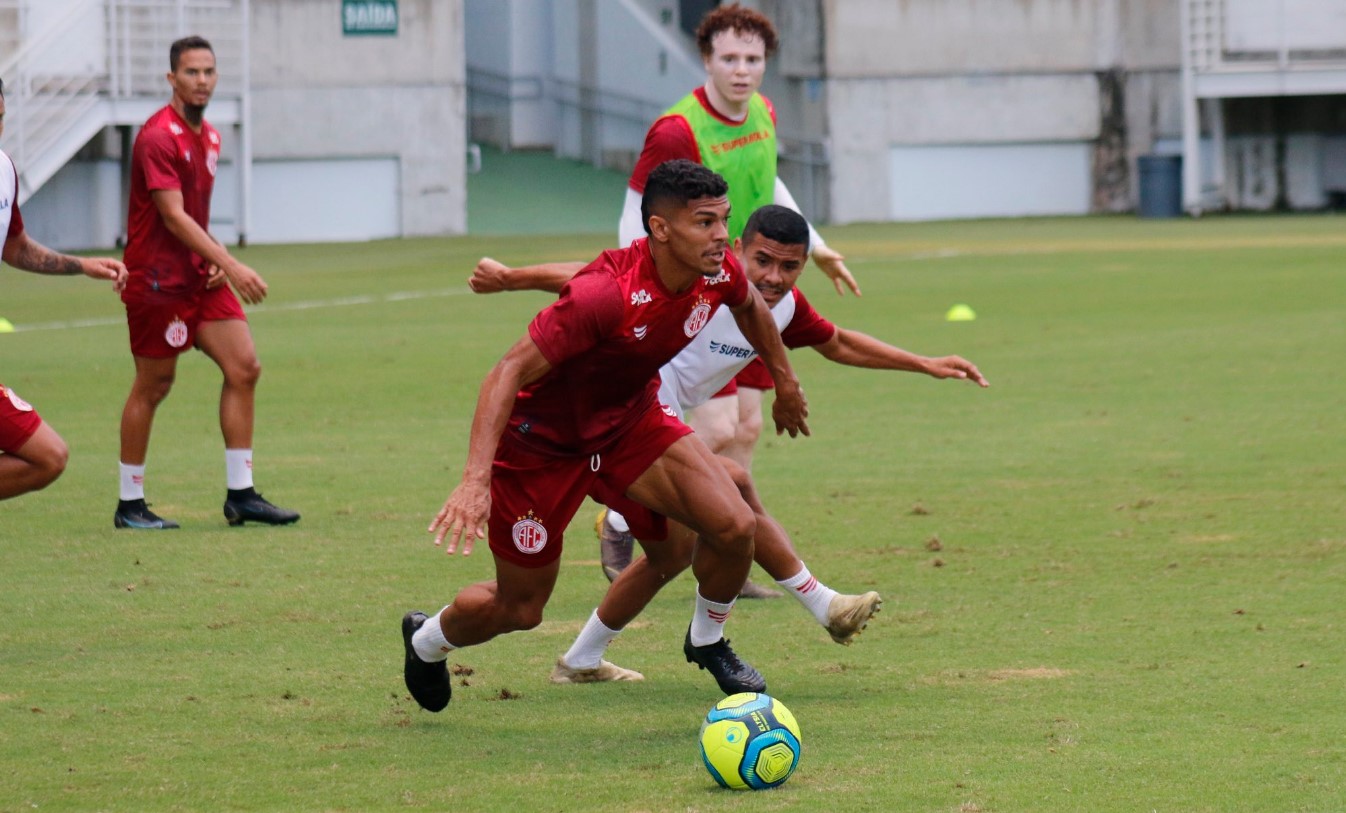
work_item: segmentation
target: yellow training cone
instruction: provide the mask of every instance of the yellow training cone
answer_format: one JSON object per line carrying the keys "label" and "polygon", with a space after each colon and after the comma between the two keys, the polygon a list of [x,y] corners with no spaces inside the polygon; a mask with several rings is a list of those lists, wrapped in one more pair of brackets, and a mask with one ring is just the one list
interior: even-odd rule
{"label": "yellow training cone", "polygon": [[946,312],[946,320],[951,322],[958,321],[972,321],[976,319],[976,315],[972,308],[965,304],[955,304]]}
{"label": "yellow training cone", "polygon": [[0,333],[10,333],[15,332],[15,328],[10,321],[0,316]]}

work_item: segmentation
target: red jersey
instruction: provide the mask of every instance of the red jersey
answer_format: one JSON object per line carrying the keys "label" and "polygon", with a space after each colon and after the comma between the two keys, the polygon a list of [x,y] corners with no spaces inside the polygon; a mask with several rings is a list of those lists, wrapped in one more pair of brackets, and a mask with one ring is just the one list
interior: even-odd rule
{"label": "red jersey", "polygon": [[750,296],[745,272],[732,253],[727,253],[719,275],[700,278],[684,292],[669,292],[658,276],[646,239],[638,239],[625,249],[606,251],[564,286],[557,301],[538,314],[529,327],[529,334],[553,369],[519,393],[508,428],[518,440],[552,454],[587,455],[600,450],[625,432],[646,410],[658,407],[659,370],[698,334],[721,304],[736,308]]}
{"label": "red jersey", "polygon": [[128,240],[123,259],[130,273],[130,284],[140,290],[182,295],[194,293],[202,287],[206,278],[206,264],[169,231],[150,193],[161,190],[181,190],[186,213],[203,229],[208,230],[211,197],[220,148],[220,134],[208,123],[203,121],[200,133],[194,132],[188,124],[170,105],[163,108],[150,117],[138,134],[132,151],[128,222]]}
{"label": "red jersey", "polygon": [[[705,165],[699,145],[686,118],[676,114],[668,114],[657,119],[648,130],[641,153],[628,181],[628,186],[635,191],[643,194],[647,177],[654,168],[666,161],[676,159],[686,159]],[[724,117],[710,105],[703,86],[695,89],[693,94],[701,105],[712,117],[729,126],[739,126],[747,122],[735,122]],[[769,109],[773,125],[776,119],[774,107],[764,95],[758,94]]]}

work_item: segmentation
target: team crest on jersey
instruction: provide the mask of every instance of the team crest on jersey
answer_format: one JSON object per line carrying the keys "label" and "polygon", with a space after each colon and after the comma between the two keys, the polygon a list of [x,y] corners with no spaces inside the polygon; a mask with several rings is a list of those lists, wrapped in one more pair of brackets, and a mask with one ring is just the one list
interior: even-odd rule
{"label": "team crest on jersey", "polygon": [[684,324],[685,335],[690,338],[694,337],[704,328],[710,317],[712,309],[709,303],[703,298],[699,298]]}
{"label": "team crest on jersey", "polygon": [[652,301],[652,297],[644,288],[631,294],[631,305],[636,306],[648,303]]}
{"label": "team crest on jersey", "polygon": [[209,173],[213,178],[216,174],[218,159],[218,151],[214,150],[209,150],[206,155],[206,165]]}
{"label": "team crest on jersey", "polygon": [[716,285],[722,283],[729,282],[731,278],[728,272],[721,266],[719,273],[714,276],[707,279],[705,284],[708,286]]}
{"label": "team crest on jersey", "polygon": [[21,398],[10,388],[0,385],[0,392],[3,392],[16,410],[23,412],[31,412],[34,408]]}
{"label": "team crest on jersey", "polygon": [[170,122],[168,126],[172,134],[176,136],[181,135],[184,131],[178,124]]}
{"label": "team crest on jersey", "polygon": [[535,554],[539,552],[546,546],[548,539],[547,530],[530,509],[525,516],[518,518],[512,529],[512,539],[517,549],[521,552],[527,554]]}
{"label": "team crest on jersey", "polygon": [[170,347],[177,348],[181,348],[187,343],[189,332],[186,324],[179,318],[175,318],[168,326],[164,333],[165,340]]}

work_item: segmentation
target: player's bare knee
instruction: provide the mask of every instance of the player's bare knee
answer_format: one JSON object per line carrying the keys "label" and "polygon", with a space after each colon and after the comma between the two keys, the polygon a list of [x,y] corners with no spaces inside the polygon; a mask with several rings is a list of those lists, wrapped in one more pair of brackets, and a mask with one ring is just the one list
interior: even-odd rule
{"label": "player's bare knee", "polygon": [[743,417],[737,425],[734,435],[734,442],[739,445],[751,447],[756,444],[763,430],[763,419],[760,412],[755,412],[751,415]]}
{"label": "player's bare knee", "polygon": [[512,609],[508,623],[511,631],[524,631],[534,629],[541,624],[543,617],[543,610],[542,606],[524,605]]}
{"label": "player's bare knee", "polygon": [[231,364],[223,368],[223,371],[227,384],[234,387],[251,389],[256,387],[261,375],[261,363],[255,356]]}

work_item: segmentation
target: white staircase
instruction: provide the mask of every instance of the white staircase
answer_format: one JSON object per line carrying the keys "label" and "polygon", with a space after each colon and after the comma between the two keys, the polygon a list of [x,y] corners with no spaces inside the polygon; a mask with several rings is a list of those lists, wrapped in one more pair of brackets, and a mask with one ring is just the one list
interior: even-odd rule
{"label": "white staircase", "polygon": [[210,110],[213,123],[228,124],[241,122],[246,83],[248,0],[0,0],[0,78],[5,82],[6,123],[0,145],[14,160],[19,172],[19,199],[21,204],[51,178],[106,126],[138,125],[168,100],[168,49],[173,40],[188,34],[200,34],[211,41],[220,63],[226,66]]}

